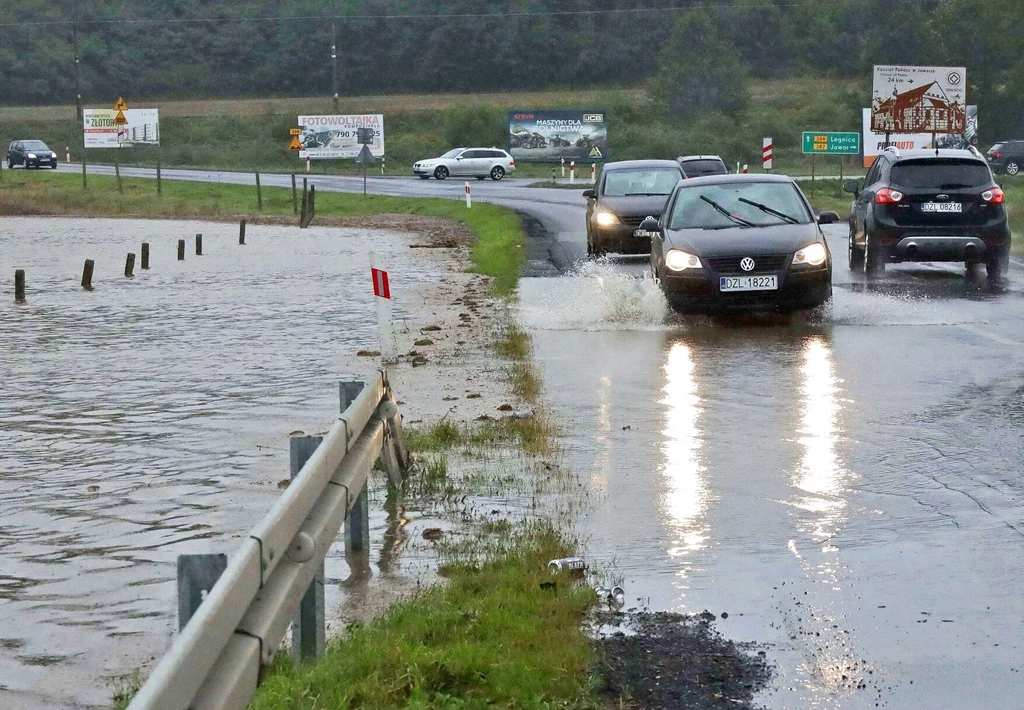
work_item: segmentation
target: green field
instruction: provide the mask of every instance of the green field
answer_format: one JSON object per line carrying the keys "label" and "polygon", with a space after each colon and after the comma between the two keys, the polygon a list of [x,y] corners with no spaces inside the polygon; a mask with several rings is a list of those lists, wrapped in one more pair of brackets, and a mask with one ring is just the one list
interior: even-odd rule
{"label": "green field", "polygon": [[[664,119],[641,88],[576,91],[534,91],[518,93],[347,97],[340,100],[341,113],[382,112],[385,116],[386,174],[407,175],[416,159],[433,157],[456,145],[505,146],[507,111],[528,108],[601,108],[609,111],[611,154],[614,159],[673,158],[680,154],[719,153],[729,165],[748,164],[753,171],[759,169],[762,136],[772,136],[776,143],[776,172],[807,173],[811,168],[798,146],[802,130],[859,130],[861,106],[868,102],[868,85],[844,80],[766,80],[750,86],[750,108],[735,118],[711,113],[684,123]],[[281,98],[245,100],[155,101],[126,97],[130,106],[161,108],[161,146],[121,149],[117,156],[122,164],[179,167],[207,167],[237,170],[295,171],[300,165],[297,154],[288,152],[288,129],[295,126],[300,113],[333,113],[331,101],[326,98]],[[70,145],[75,162],[83,156],[81,127],[70,106],[0,108],[0,145],[14,139],[40,138],[63,156],[63,148]],[[314,163],[313,172],[355,172],[354,162],[339,160]],[[550,177],[551,165],[518,163],[518,176]],[[90,150],[85,156],[88,163],[113,163],[113,150]],[[820,171],[838,172],[838,159],[818,161]],[[859,159],[846,159],[846,172],[860,173]]]}

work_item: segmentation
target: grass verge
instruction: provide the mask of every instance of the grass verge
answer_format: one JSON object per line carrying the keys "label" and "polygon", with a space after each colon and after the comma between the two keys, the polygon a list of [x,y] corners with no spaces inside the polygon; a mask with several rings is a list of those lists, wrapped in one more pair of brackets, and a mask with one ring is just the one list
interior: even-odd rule
{"label": "grass verge", "polygon": [[[122,178],[122,193],[118,193],[115,177],[88,175],[87,189],[82,188],[82,176],[39,171],[4,171],[0,182],[0,215],[44,215],[106,217],[154,217],[176,219],[234,219],[242,217],[294,220],[292,194],[289,188],[263,187],[263,210],[258,209],[256,187],[250,186],[163,180],[161,197],[157,198],[155,179]],[[321,192],[317,196],[317,217],[354,217],[386,214],[421,215],[453,219],[465,224],[475,237],[470,254],[474,271],[493,277],[495,293],[502,297],[514,292],[524,259],[525,231],[516,212],[503,207],[479,202],[470,210],[461,201],[436,198],[413,198]]]}
{"label": "grass verge", "polygon": [[344,638],[330,644],[326,656],[315,664],[295,668],[283,659],[265,681],[251,706],[252,710],[280,710],[306,708],[362,708],[366,709],[504,707],[535,708],[595,708],[590,672],[594,662],[591,647],[580,626],[595,596],[588,587],[573,587],[566,578],[552,578],[545,569],[548,560],[570,554],[573,547],[549,524],[535,523],[493,536],[483,560],[477,564],[458,562],[444,566],[449,582],[391,607],[384,616],[368,624],[351,626]]}

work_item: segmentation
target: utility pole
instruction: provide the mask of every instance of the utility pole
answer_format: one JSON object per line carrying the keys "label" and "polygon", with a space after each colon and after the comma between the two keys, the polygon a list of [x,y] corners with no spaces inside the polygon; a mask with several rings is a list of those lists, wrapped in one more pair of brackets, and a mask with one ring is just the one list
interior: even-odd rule
{"label": "utility pole", "polygon": [[82,122],[82,106],[79,45],[77,28],[78,20],[81,16],[81,1],[76,1],[76,9],[75,18],[72,26],[74,50],[74,59],[76,102],[76,116],[78,121]]}
{"label": "utility pole", "polygon": [[331,48],[332,68],[333,100],[333,110],[336,115],[339,111],[339,99],[338,76],[337,53],[336,22],[336,0],[332,0],[332,13],[331,22],[332,44]]}

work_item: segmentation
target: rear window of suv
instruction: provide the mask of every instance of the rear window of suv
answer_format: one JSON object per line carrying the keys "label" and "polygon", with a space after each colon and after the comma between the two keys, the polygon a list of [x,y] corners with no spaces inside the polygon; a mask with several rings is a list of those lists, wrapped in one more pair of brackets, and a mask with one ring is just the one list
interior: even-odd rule
{"label": "rear window of suv", "polygon": [[728,173],[721,161],[713,160],[692,160],[688,161],[682,161],[681,166],[688,177],[698,177],[706,175],[724,174]]}
{"label": "rear window of suv", "polygon": [[891,183],[908,188],[928,188],[951,189],[959,187],[978,187],[988,184],[992,179],[990,171],[986,164],[975,160],[947,159],[928,159],[924,160],[907,160],[896,163],[891,170]]}

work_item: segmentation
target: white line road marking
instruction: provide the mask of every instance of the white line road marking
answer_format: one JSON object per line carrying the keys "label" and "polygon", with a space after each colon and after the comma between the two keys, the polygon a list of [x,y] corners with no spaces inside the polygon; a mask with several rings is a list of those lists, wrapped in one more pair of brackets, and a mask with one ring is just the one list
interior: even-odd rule
{"label": "white line road marking", "polygon": [[996,334],[989,332],[970,324],[962,324],[957,326],[968,332],[991,340],[995,342],[1013,347],[1019,348],[1024,344],[1020,341],[1002,337]]}

